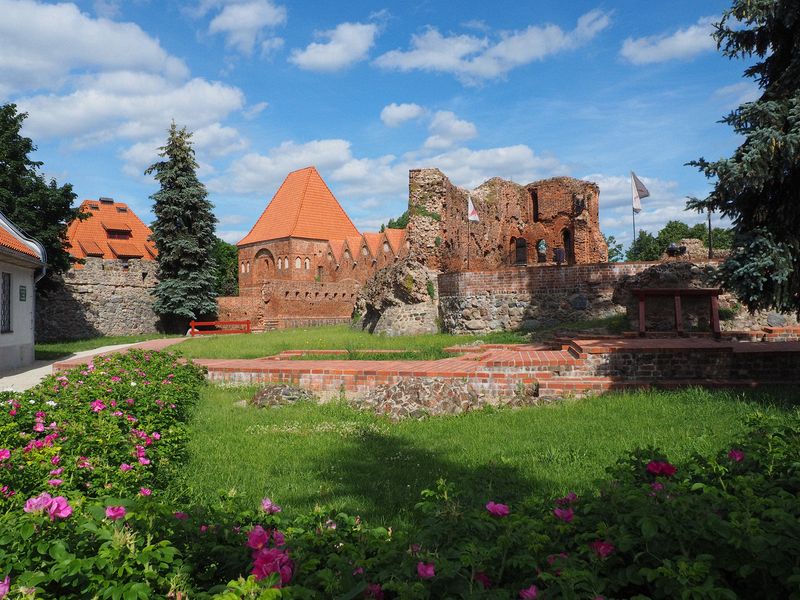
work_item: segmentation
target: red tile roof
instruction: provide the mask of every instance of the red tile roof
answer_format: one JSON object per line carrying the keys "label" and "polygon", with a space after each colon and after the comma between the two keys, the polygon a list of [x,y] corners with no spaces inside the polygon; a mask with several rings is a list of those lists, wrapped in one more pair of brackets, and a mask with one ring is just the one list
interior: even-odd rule
{"label": "red tile roof", "polygon": [[401,248],[406,236],[406,229],[395,229],[387,228],[384,232],[389,243],[396,255],[400,252]]}
{"label": "red tile roof", "polygon": [[379,233],[364,233],[363,237],[373,257],[378,257],[380,248],[382,235]]}
{"label": "red tile roof", "polygon": [[322,240],[339,240],[360,234],[315,168],[312,166],[290,173],[286,178],[250,232],[238,244],[239,246],[276,239],[292,237]]}
{"label": "red tile roof", "polygon": [[0,246],[12,250],[41,261],[41,255],[29,246],[11,229],[7,228],[0,218]]}
{"label": "red tile roof", "polygon": [[[141,258],[145,260],[154,260],[157,254],[154,244],[149,239],[152,232],[125,203],[109,201],[85,200],[81,203],[80,211],[91,215],[83,221],[76,219],[68,225],[67,238],[70,245],[69,252],[74,258],[99,257],[104,259]],[[116,239],[110,236],[115,234],[127,233],[131,236],[126,239]]]}

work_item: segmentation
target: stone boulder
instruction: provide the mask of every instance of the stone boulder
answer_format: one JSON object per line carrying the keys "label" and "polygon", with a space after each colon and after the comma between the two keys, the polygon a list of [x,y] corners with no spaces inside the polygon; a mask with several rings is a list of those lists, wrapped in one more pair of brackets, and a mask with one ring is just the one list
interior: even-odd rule
{"label": "stone boulder", "polygon": [[488,404],[485,398],[470,384],[462,380],[440,378],[410,377],[405,378],[394,384],[377,386],[359,398],[351,401],[351,405],[357,409],[368,410],[382,416],[387,416],[394,422],[407,418],[421,419],[428,416],[453,415],[480,408]]}
{"label": "stone boulder", "polygon": [[299,401],[312,401],[316,402],[318,399],[315,395],[304,389],[299,387],[286,384],[273,384],[265,387],[257,392],[249,401],[249,405],[259,408],[273,408],[295,403]]}
{"label": "stone boulder", "polygon": [[390,336],[434,333],[438,332],[438,297],[437,274],[412,258],[408,257],[374,274],[361,290],[355,305],[355,313],[358,317],[353,326],[374,333],[382,333]]}

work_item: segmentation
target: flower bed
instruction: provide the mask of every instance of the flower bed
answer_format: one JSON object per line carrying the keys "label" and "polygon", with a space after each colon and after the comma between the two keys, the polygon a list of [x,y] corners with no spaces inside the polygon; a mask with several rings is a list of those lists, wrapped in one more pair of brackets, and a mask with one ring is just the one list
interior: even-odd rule
{"label": "flower bed", "polygon": [[654,449],[641,450],[619,461],[591,496],[568,495],[543,504],[510,505],[501,498],[487,498],[479,506],[460,499],[454,487],[443,481],[417,504],[418,525],[397,530],[370,526],[357,517],[318,511],[289,521],[271,499],[243,511],[225,494],[213,507],[176,506],[170,485],[183,460],[187,443],[185,425],[203,382],[202,372],[166,353],[139,353],[100,359],[93,367],[67,372],[22,395],[4,395],[0,429],[0,597],[23,598],[340,598],[468,598],[789,597],[800,592],[800,418],[754,418],[746,438],[712,458],[698,457],[676,466]]}

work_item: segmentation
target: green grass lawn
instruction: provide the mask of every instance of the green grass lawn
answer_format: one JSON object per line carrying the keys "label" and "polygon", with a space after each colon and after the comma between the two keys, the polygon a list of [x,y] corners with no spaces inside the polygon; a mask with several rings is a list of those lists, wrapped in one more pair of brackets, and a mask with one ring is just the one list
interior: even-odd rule
{"label": "green grass lawn", "polygon": [[448,356],[441,350],[449,346],[474,342],[479,339],[487,343],[520,343],[526,341],[525,335],[514,332],[501,332],[477,336],[462,336],[443,334],[389,337],[354,330],[345,325],[299,329],[276,330],[253,334],[210,336],[194,338],[181,343],[178,348],[185,356],[193,358],[255,358],[277,354],[284,350],[307,349],[341,349],[350,351],[349,355],[336,358],[361,358],[359,350],[398,349],[408,351],[403,355],[369,355],[372,359],[436,359]]}
{"label": "green grass lawn", "polygon": [[379,523],[413,519],[413,507],[422,489],[433,487],[438,478],[445,478],[475,500],[538,501],[572,490],[583,491],[604,474],[604,468],[635,447],[658,446],[676,463],[695,452],[707,455],[726,448],[743,429],[746,415],[756,410],[781,414],[800,403],[800,391],[758,392],[708,391],[699,389],[611,394],[590,399],[562,401],[551,405],[513,410],[482,411],[459,416],[395,424],[336,402],[319,406],[308,403],[266,410],[235,405],[253,394],[254,389],[209,387],[205,391],[192,424],[189,464],[175,490],[183,499],[207,505],[222,492],[234,492],[240,501],[252,506],[268,494],[291,515],[310,510],[316,505],[357,514]]}
{"label": "green grass lawn", "polygon": [[76,352],[95,349],[104,346],[142,342],[147,340],[175,336],[168,336],[161,334],[143,334],[141,335],[119,336],[108,336],[79,340],[58,342],[38,343],[35,346],[35,358],[38,360],[54,360],[68,356]]}

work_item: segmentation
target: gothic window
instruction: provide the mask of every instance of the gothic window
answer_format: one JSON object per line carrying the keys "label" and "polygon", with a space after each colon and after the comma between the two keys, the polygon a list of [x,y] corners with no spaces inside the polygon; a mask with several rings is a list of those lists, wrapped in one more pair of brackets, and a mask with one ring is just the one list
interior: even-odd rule
{"label": "gothic window", "polygon": [[289,269],[289,261],[288,257],[284,257],[284,269],[287,270]]}
{"label": "gothic window", "polygon": [[344,255],[345,258],[348,262],[352,260],[349,250],[345,250]]}
{"label": "gothic window", "polygon": [[517,238],[515,241],[515,264],[527,264],[527,241],[523,238]]}
{"label": "gothic window", "polygon": [[282,261],[280,257],[279,257],[277,261],[277,269],[280,270],[282,269]]}
{"label": "gothic window", "polygon": [[242,261],[241,266],[241,273],[244,273],[245,271],[245,265],[244,261]]}
{"label": "gothic window", "polygon": [[366,246],[363,246],[361,252],[364,257],[368,256],[368,250]]}
{"label": "gothic window", "polygon": [[389,246],[388,242],[384,242],[383,245],[383,252],[386,253],[390,252],[390,244]]}
{"label": "gothic window", "polygon": [[301,259],[300,257],[296,257],[295,262],[295,269],[300,269],[302,264]]}
{"label": "gothic window", "polygon": [[539,207],[538,190],[530,190],[531,199],[532,203],[532,218],[533,222],[539,222]]}
{"label": "gothic window", "polygon": [[310,259],[307,257],[306,257],[304,262],[304,266],[305,270],[309,270],[310,268]]}

